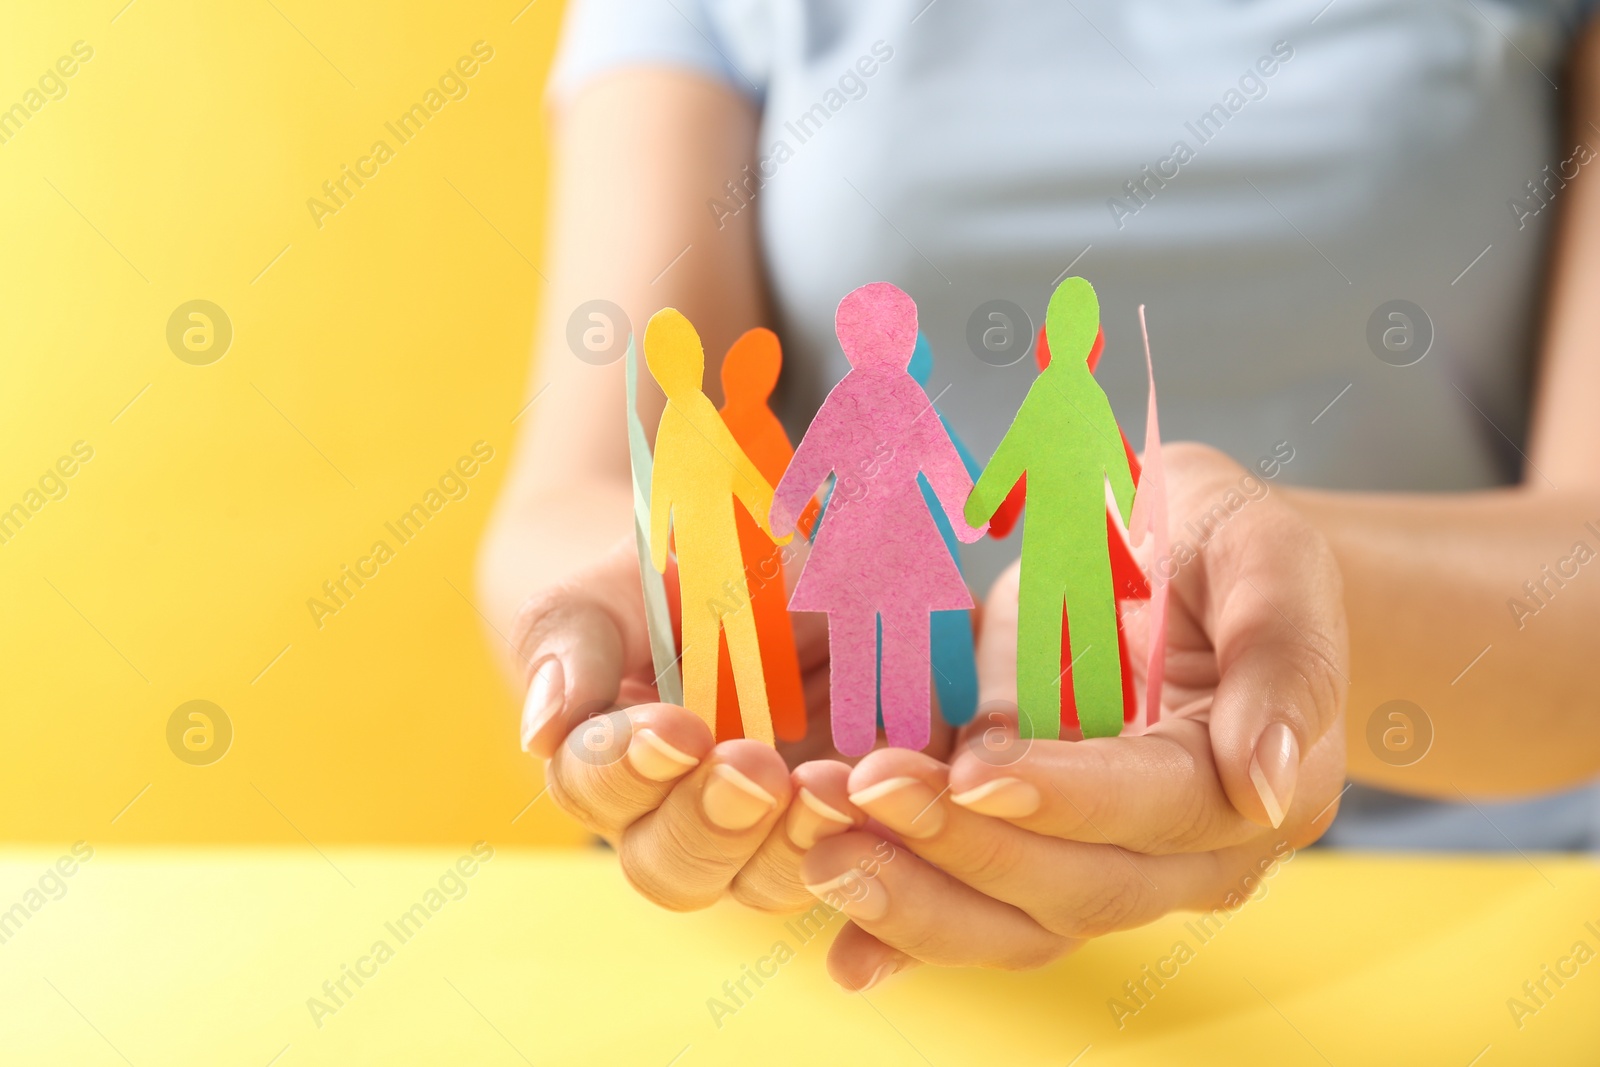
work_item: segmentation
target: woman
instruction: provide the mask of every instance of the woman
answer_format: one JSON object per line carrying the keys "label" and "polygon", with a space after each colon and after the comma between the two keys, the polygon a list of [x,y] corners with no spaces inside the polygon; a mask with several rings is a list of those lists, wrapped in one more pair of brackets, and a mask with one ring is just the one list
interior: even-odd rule
{"label": "woman", "polygon": [[[1081,938],[1180,908],[1225,903],[1255,866],[1326,832],[1348,777],[1420,800],[1363,795],[1368,840],[1578,848],[1593,843],[1593,796],[1575,793],[1531,809],[1483,800],[1571,789],[1600,769],[1600,717],[1591,659],[1600,583],[1583,577],[1600,529],[1600,360],[1600,188],[1589,164],[1600,124],[1600,42],[1583,3],[1434,0],[966,4],[595,0],[576,6],[552,90],[558,128],[550,258],[535,378],[559,401],[541,400],[484,556],[482,594],[532,666],[549,663],[528,695],[525,735],[563,804],[617,844],[624,870],[644,893],[672,907],[698,907],[729,891],[758,906],[795,907],[871,848],[864,813],[900,832],[907,844],[870,884],[830,956],[835,978],[854,989],[914,961],[1019,966],[1054,958]],[[933,348],[955,353],[1005,300],[1035,317],[1062,273],[1089,276],[1101,295],[1108,347],[1101,379],[1134,439],[1141,398],[1133,308],[1148,303],[1167,439],[1206,442],[1167,450],[1172,542],[1188,554],[1172,584],[1170,712],[1148,737],[1041,743],[1005,767],[988,749],[961,749],[950,764],[903,750],[788,769],[770,750],[710,742],[680,710],[649,704],[620,713],[652,741],[599,769],[558,753],[573,710],[594,699],[648,699],[649,673],[632,555],[594,547],[626,536],[629,512],[619,370],[572,359],[564,339],[570,309],[604,296],[639,322],[665,303],[684,309],[716,352],[751,324],[776,325],[795,374],[781,386],[798,426],[841,367],[826,330],[832,302],[858,284],[887,277],[917,298]],[[1024,352],[972,346],[928,391],[981,455],[993,448],[1030,380]],[[986,702],[1013,697],[1015,578],[1009,571],[989,594],[978,648]],[[826,641],[802,615],[801,657],[820,707]],[[1001,572],[1010,546],[973,546],[973,580]]]}

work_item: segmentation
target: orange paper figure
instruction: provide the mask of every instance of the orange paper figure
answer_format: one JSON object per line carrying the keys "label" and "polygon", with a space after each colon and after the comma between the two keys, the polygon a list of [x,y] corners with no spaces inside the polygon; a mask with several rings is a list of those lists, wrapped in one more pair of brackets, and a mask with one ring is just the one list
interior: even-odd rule
{"label": "orange paper figure", "polygon": [[760,646],[740,551],[734,503],[735,498],[767,534],[773,489],[740,447],[703,391],[704,355],[700,337],[681,312],[667,307],[652,317],[643,338],[646,362],[668,398],[655,438],[651,509],[652,563],[659,572],[666,569],[669,532],[675,528],[682,615],[685,706],[715,731],[720,637],[726,635],[745,737],[772,744],[773,740]]}
{"label": "orange paper figure", "polygon": [[[790,742],[804,737],[806,730],[805,703],[784,578],[783,553],[746,512],[736,513],[740,547],[761,650],[761,658],[773,725],[779,738]],[[780,421],[767,406],[783,363],[779,341],[771,330],[757,328],[744,333],[727,352],[721,373],[725,402],[720,415],[740,448],[770,484],[779,482],[793,455],[793,447]],[[719,652],[716,739],[741,736],[739,704],[735,697],[731,657],[725,640]],[[808,537],[818,508],[814,500],[798,524]]]}

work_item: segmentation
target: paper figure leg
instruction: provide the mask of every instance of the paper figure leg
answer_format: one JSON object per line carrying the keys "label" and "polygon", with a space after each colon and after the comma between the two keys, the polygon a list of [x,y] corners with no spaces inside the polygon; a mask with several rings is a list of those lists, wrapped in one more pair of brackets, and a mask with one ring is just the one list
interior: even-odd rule
{"label": "paper figure leg", "polygon": [[1074,697],[1084,738],[1114,736],[1120,734],[1123,717],[1121,666],[1119,661],[1117,615],[1110,579],[1108,558],[1101,557],[1099,567],[1076,569],[1067,576],[1067,608],[1071,620],[1070,641]]}
{"label": "paper figure leg", "polygon": [[971,612],[963,610],[934,612],[931,619],[930,644],[934,679],[941,713],[946,722],[954,726],[964,725],[975,716],[978,696],[974,641]]}
{"label": "paper figure leg", "polygon": [[773,547],[769,565],[765,560],[750,578],[756,629],[760,639],[763,666],[773,725],[778,737],[787,741],[799,740],[806,735],[806,712],[803,688],[791,621],[787,608],[787,597],[779,550]]}
{"label": "paper figure leg", "polygon": [[1062,635],[1062,594],[1059,579],[1052,575],[1031,575],[1025,562],[1020,581],[1017,655],[1019,732],[1021,737],[1054,739],[1060,737],[1060,654]]}
{"label": "paper figure leg", "polygon": [[[745,511],[739,510],[736,517],[747,586],[754,611],[767,696],[776,736],[786,742],[804,738],[807,724],[804,692],[787,601],[781,550],[772,543]],[[719,657],[719,678],[716,740],[744,737],[732,667],[725,645]]]}
{"label": "paper figure leg", "polygon": [[[1119,600],[1118,627],[1118,647],[1123,696],[1123,722],[1130,725],[1137,718],[1138,706],[1138,696],[1134,684],[1128,639],[1124,625],[1125,619],[1120,609],[1123,602]],[[1063,610],[1063,621],[1061,661],[1068,668],[1060,688],[1061,706],[1061,720],[1063,732],[1080,729],[1070,669],[1072,661],[1071,644],[1071,623]]]}
{"label": "paper figure leg", "polygon": [[929,651],[930,631],[930,614],[925,611],[911,611],[884,617],[880,691],[886,734],[890,745],[914,749],[925,748],[930,738],[931,723]]}
{"label": "paper figure leg", "polygon": [[744,737],[770,745],[774,743],[773,731],[766,690],[761,667],[761,651],[758,638],[754,611],[747,605],[723,615],[721,621],[732,663]]}
{"label": "paper figure leg", "polygon": [[870,608],[829,613],[830,696],[833,743],[840,753],[847,756],[863,755],[872,749],[876,739],[877,653],[875,637],[876,613]]}
{"label": "paper figure leg", "polygon": [[710,605],[711,597],[684,584],[682,612],[683,649],[682,663],[685,707],[703,720],[715,737],[717,697],[717,669],[719,634],[719,618]]}

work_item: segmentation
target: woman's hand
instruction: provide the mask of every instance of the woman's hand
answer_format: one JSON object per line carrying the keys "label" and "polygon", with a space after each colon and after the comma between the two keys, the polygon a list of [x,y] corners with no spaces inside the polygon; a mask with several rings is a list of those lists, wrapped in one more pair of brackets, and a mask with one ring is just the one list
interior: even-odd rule
{"label": "woman's hand", "polygon": [[706,907],[728,892],[747,905],[779,912],[812,903],[798,872],[804,850],[864,819],[844,800],[848,766],[823,759],[790,773],[789,764],[832,754],[827,723],[827,652],[825,623],[820,615],[795,615],[797,643],[810,724],[805,740],[776,749],[748,739],[715,743],[703,720],[681,707],[658,703],[634,539],[630,537],[593,566],[528,601],[518,614],[513,640],[529,680],[521,734],[524,749],[547,761],[547,786],[561,807],[617,849],[625,875],[644,896],[675,911]]}
{"label": "woman's hand", "polygon": [[[1075,741],[1019,740],[1014,716],[994,709],[1015,706],[1016,568],[998,580],[985,609],[978,653],[986,705],[947,765],[921,753],[891,749],[871,754],[847,775],[848,799],[905,843],[843,907],[850,920],[830,953],[830,973],[851,990],[916,963],[1014,968],[1038,966],[1101,934],[1145,924],[1171,911],[1238,907],[1282,861],[1324,833],[1336,812],[1344,775],[1343,712],[1348,655],[1339,571],[1321,537],[1261,481],[1210,449],[1180,445],[1167,450],[1175,560],[1162,571],[1171,576],[1164,712],[1160,722],[1143,735]],[[877,853],[877,836],[853,830],[830,836],[806,854],[802,874],[815,891],[825,888]],[[1134,663],[1141,663],[1148,636],[1129,620]],[[1190,530],[1206,531],[1206,542],[1194,543]]]}

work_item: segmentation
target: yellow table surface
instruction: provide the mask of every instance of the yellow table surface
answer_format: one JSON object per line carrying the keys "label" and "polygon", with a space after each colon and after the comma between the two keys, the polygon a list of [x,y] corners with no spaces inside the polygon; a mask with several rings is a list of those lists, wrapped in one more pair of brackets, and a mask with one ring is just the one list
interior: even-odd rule
{"label": "yellow table surface", "polygon": [[[1568,857],[1437,860],[1301,853],[1204,944],[1180,916],[1099,942],[1039,973],[924,970],[900,976],[864,997],[838,992],[823,972],[829,930],[806,942],[784,920],[726,905],[688,916],[666,913],[634,896],[605,852],[499,848],[453,898],[424,899],[465,850],[161,850],[102,847],[0,943],[0,1061],[9,1064],[509,1064],[637,1064],[652,1067],[773,1063],[1098,1065],[1159,1063],[1356,1064],[1556,1064],[1600,1062],[1600,962],[1572,958],[1576,942],[1600,950],[1600,866]],[[1106,1003],[1183,940],[1194,954],[1119,1030]],[[795,953],[741,1007],[715,1021],[707,1002],[781,941]],[[60,851],[9,849],[0,860],[0,909],[25,900]],[[307,1002],[382,939],[393,956],[361,965],[371,975],[318,1027]],[[1542,977],[1552,995],[1515,1021],[1506,1001]],[[386,926],[417,902],[438,907],[405,942]],[[1558,988],[1542,968],[1576,972]]]}

